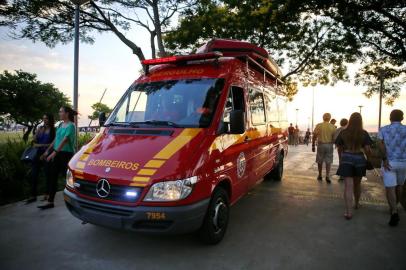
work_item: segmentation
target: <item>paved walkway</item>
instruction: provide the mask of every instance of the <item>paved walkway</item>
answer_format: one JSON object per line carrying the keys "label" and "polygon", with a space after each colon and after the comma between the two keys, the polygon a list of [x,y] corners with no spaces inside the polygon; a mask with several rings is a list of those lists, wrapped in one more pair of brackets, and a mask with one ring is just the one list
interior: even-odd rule
{"label": "paved walkway", "polygon": [[406,214],[402,210],[400,227],[392,228],[387,225],[388,212],[383,195],[383,189],[377,178],[372,175],[363,184],[362,208],[356,212],[352,221],[346,221],[343,217],[342,183],[334,180],[330,186],[325,182],[317,182],[313,154],[304,146],[291,149],[286,166],[285,176],[282,182],[265,182],[255,188],[232,208],[229,229],[223,242],[216,246],[202,246],[193,235],[177,236],[148,236],[97,227],[89,224],[83,225],[68,213],[59,194],[56,208],[45,212],[38,211],[35,206],[25,206],[19,203],[0,208],[0,270],[17,269],[120,269],[234,269],[357,269],[394,269],[401,270],[406,269],[405,253],[406,237]]}

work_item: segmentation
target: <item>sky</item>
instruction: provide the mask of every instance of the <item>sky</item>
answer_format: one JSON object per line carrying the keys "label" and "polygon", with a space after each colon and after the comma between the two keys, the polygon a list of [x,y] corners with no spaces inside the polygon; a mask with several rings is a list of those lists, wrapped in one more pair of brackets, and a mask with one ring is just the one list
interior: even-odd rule
{"label": "sky", "polygon": [[[113,108],[127,88],[140,74],[141,66],[137,57],[114,35],[110,33],[95,34],[96,40],[94,44],[80,44],[79,77],[79,126],[87,126],[90,120],[86,117],[92,113],[91,105],[99,101],[104,89],[108,89],[102,102]],[[73,43],[65,45],[58,45],[54,48],[48,48],[41,42],[34,43],[29,40],[15,40],[11,38],[5,28],[0,28],[0,72],[20,69],[29,72],[36,73],[40,81],[52,83],[70,98],[72,98],[73,90]],[[323,112],[330,112],[335,119],[348,118],[352,112],[359,111],[359,105],[363,106],[362,110],[365,128],[370,131],[376,131],[378,120],[378,95],[368,99],[361,93],[365,92],[365,87],[355,87],[352,82],[348,83],[340,82],[333,86],[314,86],[315,96],[314,124],[321,122]],[[288,120],[296,125],[296,114],[298,126],[302,130],[311,127],[312,105],[312,87],[305,88],[301,86],[298,93],[288,105]],[[150,59],[149,34],[144,30],[137,28],[126,35],[142,48],[146,57]],[[406,90],[404,86],[400,97],[391,107],[383,103],[382,123],[387,125],[390,111],[395,108],[406,110]],[[349,66],[350,76],[354,76],[355,66]]]}

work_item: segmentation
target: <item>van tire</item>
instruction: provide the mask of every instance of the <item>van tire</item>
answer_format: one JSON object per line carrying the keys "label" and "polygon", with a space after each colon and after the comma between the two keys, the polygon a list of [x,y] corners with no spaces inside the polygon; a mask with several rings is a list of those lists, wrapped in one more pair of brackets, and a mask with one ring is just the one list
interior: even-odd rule
{"label": "van tire", "polygon": [[278,160],[279,158],[278,163],[275,168],[274,168],[265,176],[265,180],[268,180],[281,181],[283,177],[284,163],[284,158],[283,154],[280,154]]}
{"label": "van tire", "polygon": [[217,187],[214,191],[212,196],[202,225],[198,233],[201,241],[206,244],[214,245],[220,242],[223,238],[225,234],[227,228],[229,217],[229,210],[230,210],[228,193],[222,187]]}

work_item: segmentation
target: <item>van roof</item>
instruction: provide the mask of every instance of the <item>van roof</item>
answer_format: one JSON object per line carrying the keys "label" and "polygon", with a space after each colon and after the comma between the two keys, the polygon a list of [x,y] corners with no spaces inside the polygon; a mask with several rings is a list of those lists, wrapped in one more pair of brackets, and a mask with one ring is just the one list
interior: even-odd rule
{"label": "van roof", "polygon": [[266,50],[248,42],[226,39],[212,39],[197,50],[196,54],[182,55],[178,55],[161,58],[143,60],[142,63],[146,68],[146,74],[149,70],[149,66],[153,65],[170,64],[186,64],[191,61],[218,59],[222,57],[246,58],[250,62],[263,69],[273,77],[277,79],[281,82],[282,73],[275,61],[271,58]]}

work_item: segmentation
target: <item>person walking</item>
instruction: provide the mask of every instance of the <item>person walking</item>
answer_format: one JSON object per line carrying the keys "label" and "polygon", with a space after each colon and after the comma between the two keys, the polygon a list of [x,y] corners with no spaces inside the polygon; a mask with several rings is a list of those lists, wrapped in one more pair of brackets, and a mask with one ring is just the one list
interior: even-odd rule
{"label": "person walking", "polygon": [[367,161],[365,154],[368,158],[371,153],[370,145],[373,143],[367,131],[363,129],[362,115],[356,111],[350,118],[347,127],[340,132],[335,142],[341,153],[341,162],[337,171],[337,175],[344,177],[345,187],[344,191],[345,209],[345,218],[349,220],[352,216],[353,198],[355,199],[354,209],[358,209],[361,192],[361,178],[366,175]]}
{"label": "person walking", "polygon": [[397,226],[400,220],[397,207],[402,198],[403,185],[404,185],[406,178],[406,126],[401,123],[404,118],[404,113],[400,110],[393,110],[390,114],[390,118],[391,124],[381,128],[378,134],[379,143],[378,144],[383,154],[382,173],[383,180],[386,192],[386,196],[390,209],[391,218],[390,216],[389,226]]}
{"label": "person walking", "polygon": [[331,165],[333,161],[333,139],[335,128],[330,122],[331,116],[328,112],[323,115],[323,122],[316,125],[315,129],[313,133],[312,147],[312,151],[315,152],[316,150],[316,142],[317,144],[317,148],[316,161],[318,165],[318,175],[317,180],[322,182],[322,173],[323,163],[327,164],[326,165],[326,175],[325,179],[327,183],[331,183],[330,176],[329,178],[330,173]]}
{"label": "person walking", "polygon": [[337,121],[335,120],[337,119],[332,118],[334,119],[331,119],[330,123],[337,128],[335,125]]}
{"label": "person walking", "polygon": [[300,131],[297,125],[296,124],[294,131],[294,145],[297,146],[299,145],[300,139],[299,137]]}
{"label": "person walking", "polygon": [[311,133],[309,128],[308,128],[305,134],[304,142],[306,145],[307,146],[308,146],[310,139]]}
{"label": "person walking", "polygon": [[295,128],[294,128],[292,123],[290,123],[290,126],[288,128],[288,143],[289,145],[293,145],[294,143],[294,136]]}
{"label": "person walking", "polygon": [[[45,173],[46,181],[46,187],[48,187],[49,181],[49,169],[47,165],[44,160],[40,158],[55,138],[55,125],[54,116],[51,114],[44,114],[42,120],[43,118],[43,125],[38,128],[33,139],[33,147],[38,147],[37,154],[32,163],[31,171],[30,184],[30,197],[26,200],[26,204],[29,204],[37,200],[37,196],[38,178],[42,167]],[[46,191],[45,199],[47,197],[48,191]]]}
{"label": "person walking", "polygon": [[58,178],[60,174],[65,174],[67,170],[67,166],[75,151],[76,139],[76,128],[74,124],[74,118],[78,113],[68,106],[62,106],[59,111],[59,118],[63,121],[56,130],[56,136],[54,140],[43,155],[46,159],[50,168],[49,196],[47,204],[45,204],[37,207],[43,210],[55,207],[54,206],[54,198],[57,190]]}
{"label": "person walking", "polygon": [[[333,137],[334,142],[335,142],[338,136],[341,132],[341,131],[345,129],[345,128],[348,124],[348,119],[344,118],[340,120],[340,127],[336,129],[336,130]],[[341,155],[340,148],[336,145],[335,145],[336,147],[339,159],[339,165],[341,162]],[[343,181],[344,179],[344,178],[340,176],[339,181]]]}

